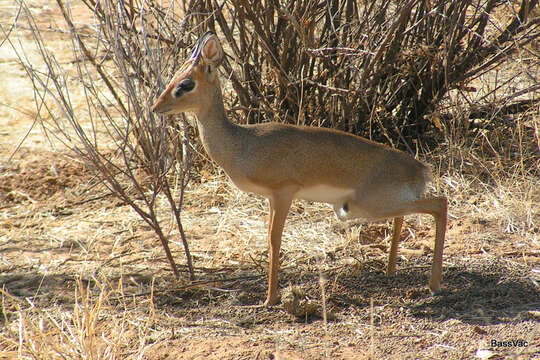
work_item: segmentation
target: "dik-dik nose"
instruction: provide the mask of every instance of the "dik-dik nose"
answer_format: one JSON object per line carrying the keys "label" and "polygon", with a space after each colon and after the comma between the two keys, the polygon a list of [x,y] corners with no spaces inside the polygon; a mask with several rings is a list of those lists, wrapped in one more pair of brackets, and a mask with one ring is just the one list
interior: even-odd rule
{"label": "dik-dik nose", "polygon": [[158,114],[162,113],[163,111],[164,110],[160,109],[160,105],[162,105],[162,104],[159,98],[158,98],[154,104],[152,105],[151,110],[153,113]]}

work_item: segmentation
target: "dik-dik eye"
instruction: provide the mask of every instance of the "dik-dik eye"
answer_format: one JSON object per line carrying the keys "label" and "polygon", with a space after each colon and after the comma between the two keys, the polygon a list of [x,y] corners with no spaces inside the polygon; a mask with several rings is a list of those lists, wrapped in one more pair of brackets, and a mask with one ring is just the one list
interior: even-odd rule
{"label": "dik-dik eye", "polygon": [[184,94],[189,92],[193,90],[196,86],[196,82],[191,79],[184,79],[179,83],[174,91],[173,96],[176,98],[178,98]]}

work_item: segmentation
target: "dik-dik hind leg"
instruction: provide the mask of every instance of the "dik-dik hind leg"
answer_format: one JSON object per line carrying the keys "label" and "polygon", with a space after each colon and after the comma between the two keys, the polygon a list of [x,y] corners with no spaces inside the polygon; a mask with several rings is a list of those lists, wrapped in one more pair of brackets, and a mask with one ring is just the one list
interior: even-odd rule
{"label": "dik-dik hind leg", "polygon": [[400,239],[400,235],[403,221],[403,217],[394,217],[391,246],[388,260],[387,271],[387,276],[395,274],[396,268],[397,252]]}
{"label": "dik-dik hind leg", "polygon": [[269,199],[270,207],[269,228],[268,233],[269,255],[269,263],[268,286],[266,301],[264,302],[264,306],[268,306],[276,304],[279,300],[278,293],[278,284],[279,256],[281,243],[282,233],[286,218],[292,202],[292,194],[282,194],[273,196]]}
{"label": "dik-dik hind leg", "polygon": [[447,219],[447,199],[443,197],[438,198],[432,198],[417,200],[403,205],[398,209],[394,209],[387,212],[383,211],[377,213],[377,217],[394,217],[394,225],[392,242],[389,257],[389,261],[387,269],[387,274],[392,274],[395,270],[395,266],[397,254],[397,248],[399,241],[399,233],[401,229],[402,216],[415,213],[424,213],[432,215],[435,219],[436,229],[434,252],[431,275],[429,282],[429,287],[432,293],[437,293],[440,289],[440,285],[442,277],[442,260]]}
{"label": "dik-dik hind leg", "polygon": [[444,196],[437,198],[433,198],[418,200],[413,203],[410,210],[414,210],[414,212],[431,214],[434,217],[436,226],[435,242],[431,276],[429,282],[429,287],[432,293],[434,294],[440,291],[440,285],[442,277],[442,264],[443,252],[447,220],[447,200]]}

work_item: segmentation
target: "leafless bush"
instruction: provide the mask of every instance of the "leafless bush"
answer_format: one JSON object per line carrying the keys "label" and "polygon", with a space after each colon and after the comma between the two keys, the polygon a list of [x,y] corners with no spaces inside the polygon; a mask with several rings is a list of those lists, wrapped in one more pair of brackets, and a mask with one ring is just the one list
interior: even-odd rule
{"label": "leafless bush", "polygon": [[[164,118],[154,116],[149,110],[149,105],[163,81],[160,75],[164,66],[174,64],[174,60],[160,53],[161,33],[167,33],[168,39],[173,38],[182,28],[172,14],[160,12],[157,8],[136,8],[132,2],[123,4],[112,1],[102,1],[96,5],[97,32],[89,36],[82,33],[73,23],[69,8],[62,0],[56,1],[68,25],[71,37],[76,72],[75,81],[84,93],[85,105],[88,118],[82,116],[71,101],[70,92],[73,88],[73,79],[46,46],[30,12],[23,1],[20,6],[25,15],[33,37],[44,63],[44,71],[41,64],[33,64],[27,61],[24,53],[19,53],[19,57],[33,84],[38,112],[44,108],[49,117],[41,122],[48,136],[55,138],[80,157],[84,162],[109,189],[111,193],[133,208],[155,232],[163,245],[170,265],[176,277],[180,276],[168,246],[168,237],[157,213],[158,199],[164,196],[170,206],[185,250],[190,277],[193,278],[193,270],[188,246],[181,222],[181,214],[184,189],[189,180],[189,142],[182,126],[169,127]],[[150,33],[146,27],[159,23],[156,19],[165,20],[168,27],[162,27]],[[139,28],[135,29],[136,15],[144,19]]]}
{"label": "leafless bush", "polygon": [[[450,90],[473,91],[472,81],[506,61],[517,51],[528,51],[526,45],[539,41],[540,20],[534,11],[538,0],[509,1],[483,0],[462,1],[376,0],[359,2],[351,0],[265,1],[230,0],[219,2],[213,0],[196,0],[192,2],[193,13],[212,15],[205,26],[222,34],[229,44],[229,61],[225,62],[225,68],[239,97],[230,105],[251,123],[269,120],[337,128],[392,143],[399,147],[409,146],[414,140],[428,140],[430,130],[442,125],[431,122],[430,114]],[[534,105],[533,101],[509,97],[502,105],[506,109],[523,111]],[[522,95],[538,90],[538,74],[525,74],[533,85],[521,90]],[[538,61],[539,55],[530,50],[526,56]]]}

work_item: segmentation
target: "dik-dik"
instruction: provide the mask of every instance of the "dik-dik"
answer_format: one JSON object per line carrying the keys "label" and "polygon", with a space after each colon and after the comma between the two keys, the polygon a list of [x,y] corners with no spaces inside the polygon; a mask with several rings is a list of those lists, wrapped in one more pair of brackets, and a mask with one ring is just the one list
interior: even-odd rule
{"label": "dik-dik", "polygon": [[447,217],[447,200],[443,197],[424,197],[424,190],[430,178],[429,170],[424,164],[405,153],[348,133],[331,129],[288,125],[277,123],[266,123],[254,125],[239,125],[231,122],[226,116],[217,68],[223,59],[224,54],[218,38],[209,32],[200,38],[191,56],[177,73],[152,107],[154,112],[162,114],[178,114],[184,112],[195,113],[201,141],[208,155],[223,168],[234,184],[241,190],[261,195],[269,199],[269,272],[267,296],[264,305],[274,305],[278,300],[278,284],[279,256],[283,227],[293,199],[301,199],[332,204],[339,219],[364,218],[370,220],[394,218],[393,233],[387,269],[387,274],[394,274],[396,265],[397,249],[404,214],[425,213],[433,215],[436,226],[434,254],[429,288],[433,292],[439,292],[442,274],[442,258]]}

